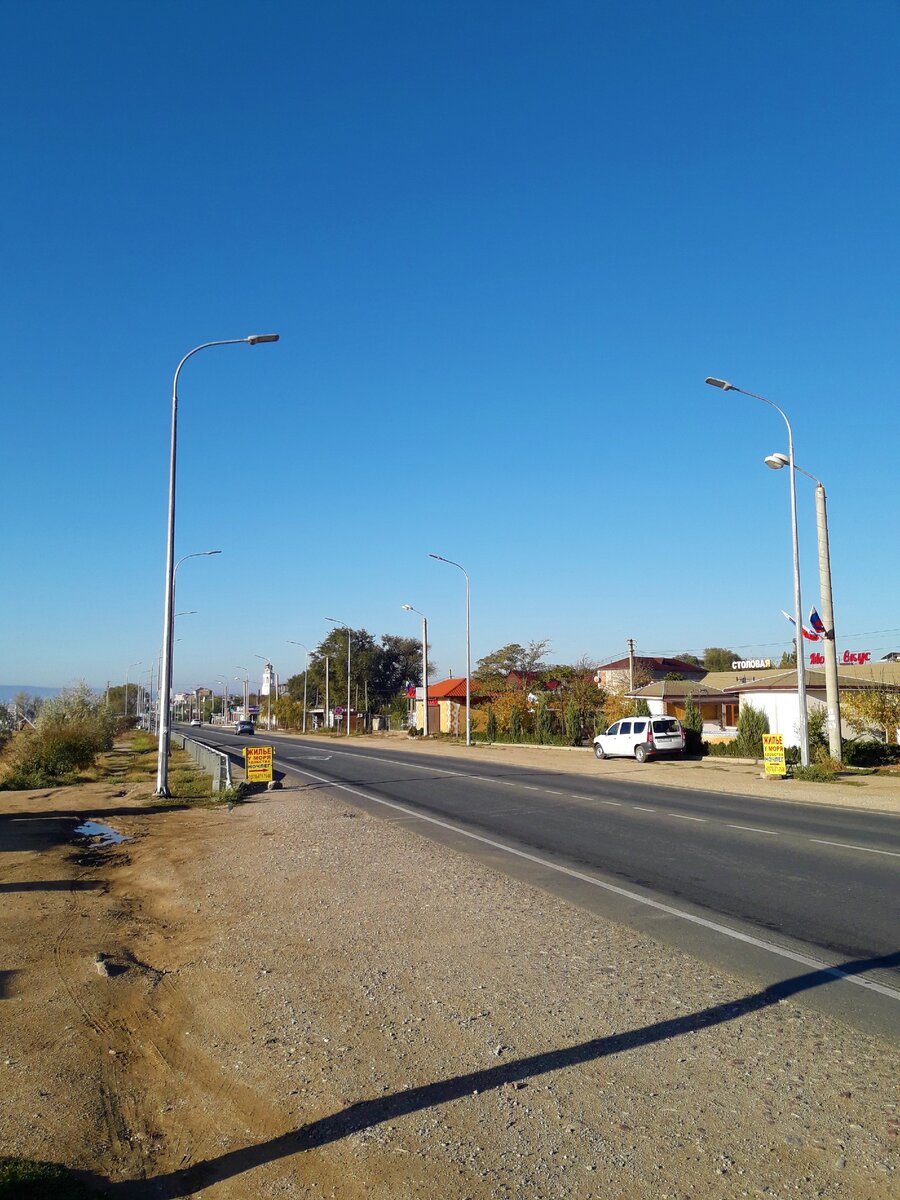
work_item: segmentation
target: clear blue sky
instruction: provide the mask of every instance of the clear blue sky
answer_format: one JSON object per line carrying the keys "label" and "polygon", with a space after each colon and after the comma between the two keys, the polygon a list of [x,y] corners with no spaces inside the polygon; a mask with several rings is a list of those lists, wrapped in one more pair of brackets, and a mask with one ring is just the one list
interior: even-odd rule
{"label": "clear blue sky", "polygon": [[[177,555],[221,548],[180,568],[176,655],[175,686],[210,684],[270,655],[283,678],[304,665],[293,639],[315,646],[333,615],[374,634],[419,632],[403,602],[425,611],[439,675],[464,672],[464,579],[426,556],[431,550],[463,563],[472,578],[473,660],[507,642],[550,638],[552,662],[618,656],[631,636],[643,654],[728,646],[747,654],[781,655],[792,633],[780,610],[793,608],[788,478],[761,463],[787,443],[779,416],[761,403],[703,386],[715,374],[782,404],[794,424],[797,461],[827,485],[839,649],[900,650],[898,255],[900,10],[894,0],[846,3],[450,2],[34,2],[4,5],[0,78],[3,106],[2,384],[5,584],[0,591],[0,682],[103,685],[154,661],[161,643],[171,383],[179,358],[204,341],[278,330],[279,345],[206,350],[187,363],[180,380]],[[818,601],[813,485],[798,477],[804,608]]]}

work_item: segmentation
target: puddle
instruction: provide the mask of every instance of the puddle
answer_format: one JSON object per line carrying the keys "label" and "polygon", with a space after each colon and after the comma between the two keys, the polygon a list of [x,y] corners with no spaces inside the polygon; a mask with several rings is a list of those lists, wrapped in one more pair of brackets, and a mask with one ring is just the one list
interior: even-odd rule
{"label": "puddle", "polygon": [[98,839],[94,844],[98,846],[106,846],[120,843],[131,839],[102,823],[91,820],[87,820],[75,827],[74,834],[94,839]]}

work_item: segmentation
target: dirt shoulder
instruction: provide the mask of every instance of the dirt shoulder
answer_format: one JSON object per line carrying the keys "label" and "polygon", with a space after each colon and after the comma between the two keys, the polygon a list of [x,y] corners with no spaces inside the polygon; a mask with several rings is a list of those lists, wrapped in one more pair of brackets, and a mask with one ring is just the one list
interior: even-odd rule
{"label": "dirt shoulder", "polygon": [[[434,1197],[669,1197],[845,1197],[886,1200],[896,1188],[896,1050],[774,992],[753,994],[743,982],[430,842],[395,820],[377,819],[318,787],[291,787],[227,809],[159,810],[141,790],[99,786],[1,795],[3,1086],[0,1098],[0,1150],[77,1166],[110,1197]],[[99,852],[70,841],[75,815],[107,822],[133,839]]]}

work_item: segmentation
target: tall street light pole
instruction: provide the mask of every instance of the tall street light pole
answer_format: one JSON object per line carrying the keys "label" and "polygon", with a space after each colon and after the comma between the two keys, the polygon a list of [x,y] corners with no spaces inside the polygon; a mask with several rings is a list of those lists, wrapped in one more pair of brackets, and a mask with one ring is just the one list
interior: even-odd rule
{"label": "tall street light pole", "polygon": [[169,796],[167,773],[171,728],[169,703],[172,681],[172,648],[175,579],[174,568],[177,426],[177,385],[180,372],[186,361],[201,350],[217,346],[243,343],[251,345],[278,340],[279,334],[267,334],[208,342],[196,347],[181,359],[174,374],[172,396],[168,508],[162,670],[160,691],[162,696],[162,719],[160,727],[156,797]]}
{"label": "tall street light pole", "polygon": [[[249,672],[246,667],[238,666],[235,668],[245,672],[245,680],[241,681],[243,685],[244,695],[244,719],[250,719],[249,708]],[[237,680],[241,677],[235,677]]]}
{"label": "tall street light pole", "polygon": [[725,391],[733,391],[762,401],[778,412],[784,421],[787,429],[791,487],[790,492],[793,553],[793,569],[797,687],[799,714],[800,757],[802,766],[809,766],[808,718],[806,690],[805,656],[802,640],[802,616],[796,495],[796,482],[794,468],[794,450],[792,428],[786,415],[780,407],[765,397],[739,388],[729,382],[708,376],[704,382]]}
{"label": "tall street light pole", "polygon": [[127,721],[128,714],[128,677],[131,667],[138,665],[143,665],[141,659],[139,661],[131,664],[126,668],[125,675],[125,705],[124,714]]}
{"label": "tall street light pole", "polygon": [[220,677],[217,677],[216,682],[221,683],[223,687],[223,692],[222,701],[223,705],[222,710],[222,715],[223,725],[227,723],[228,684],[226,680]]}
{"label": "tall street light pole", "polygon": [[302,721],[302,732],[305,733],[307,726],[307,687],[310,650],[304,644],[297,641],[288,640],[288,644],[299,646],[305,650],[306,654],[306,660],[304,674],[303,716]]}
{"label": "tall street light pole", "polygon": [[346,724],[346,731],[348,738],[350,735],[350,715],[351,693],[351,681],[350,677],[351,663],[351,636],[352,632],[351,627],[347,623],[331,617],[325,617],[325,620],[335,624],[339,627],[346,627],[348,639],[347,656],[347,701]]}
{"label": "tall street light pole", "polygon": [[422,617],[422,650],[423,672],[423,703],[424,707],[423,724],[423,737],[427,737],[429,733],[428,706],[428,668],[427,645],[427,618],[419,610],[408,604],[402,604],[402,610],[413,612]]}
{"label": "tall street light pole", "polygon": [[[816,484],[816,506],[821,615],[825,630],[823,634],[828,738],[830,756],[838,762],[842,759],[841,723],[836,640],[835,635],[826,492],[822,482],[795,463],[794,470],[808,477]],[[790,466],[789,458],[780,451],[764,458],[765,464],[775,470]]]}
{"label": "tall street light pole", "polygon": [[436,554],[428,553],[430,558],[447,563],[456,567],[461,570],[465,577],[466,583],[466,745],[471,747],[471,666],[470,643],[470,583],[468,574],[460,564]]}

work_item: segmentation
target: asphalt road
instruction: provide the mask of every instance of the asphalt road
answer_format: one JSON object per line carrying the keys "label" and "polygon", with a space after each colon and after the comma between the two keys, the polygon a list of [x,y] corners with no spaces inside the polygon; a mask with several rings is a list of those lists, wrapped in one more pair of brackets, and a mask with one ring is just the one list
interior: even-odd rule
{"label": "asphalt road", "polygon": [[[652,915],[660,932],[660,914],[671,917],[671,910],[693,915],[695,925],[721,922],[767,944],[798,950],[827,963],[877,960],[877,978],[900,991],[900,890],[900,822],[889,814],[662,786],[649,782],[604,779],[602,762],[593,776],[480,761],[471,765],[418,750],[414,757],[383,747],[261,735],[255,740],[275,746],[276,767],[301,779],[339,784],[350,799],[402,806],[391,813],[420,813],[420,832],[449,837],[448,826],[469,832],[460,848],[496,858],[504,846],[530,866],[531,878],[579,901],[593,877],[617,903],[625,920],[638,906],[634,897],[658,902]],[[204,726],[201,739],[238,752],[250,739]],[[551,877],[563,872],[566,886]]]}

